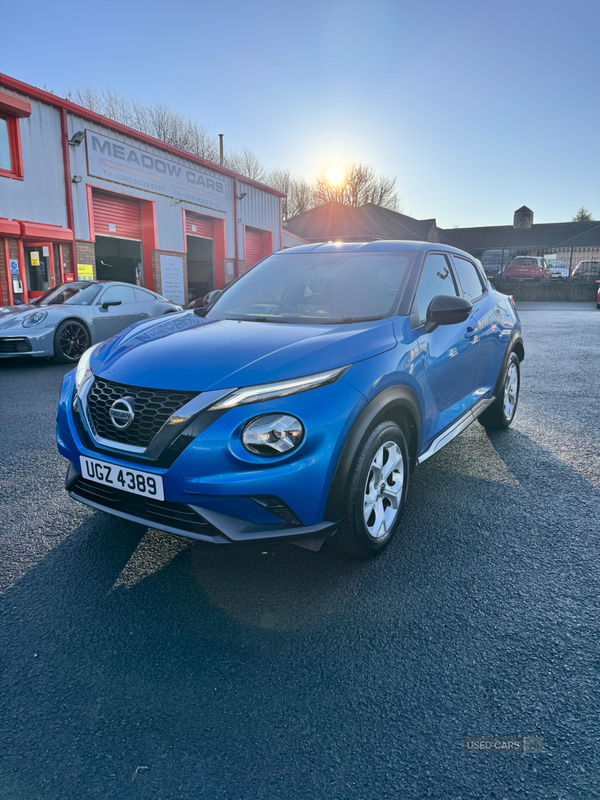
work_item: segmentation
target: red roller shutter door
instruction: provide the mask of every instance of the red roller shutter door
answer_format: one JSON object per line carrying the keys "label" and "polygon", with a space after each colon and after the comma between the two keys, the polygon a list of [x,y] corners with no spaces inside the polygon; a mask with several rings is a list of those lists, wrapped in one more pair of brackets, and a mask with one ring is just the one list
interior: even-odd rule
{"label": "red roller shutter door", "polygon": [[263,236],[262,232],[254,229],[246,228],[245,230],[244,243],[244,258],[245,268],[248,269],[263,258]]}
{"label": "red roller shutter door", "polygon": [[186,235],[190,235],[195,236],[212,239],[214,238],[214,229],[212,219],[188,212],[186,215]]}
{"label": "red roller shutter door", "polygon": [[92,195],[94,226],[95,235],[100,235],[126,239],[141,240],[141,217],[139,201],[118,195],[107,194],[94,191]]}

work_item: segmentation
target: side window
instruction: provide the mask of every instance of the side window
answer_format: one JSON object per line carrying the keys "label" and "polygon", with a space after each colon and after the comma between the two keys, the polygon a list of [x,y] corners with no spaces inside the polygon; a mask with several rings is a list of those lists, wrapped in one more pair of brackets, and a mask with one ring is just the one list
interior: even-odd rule
{"label": "side window", "polygon": [[99,304],[111,301],[121,301],[123,304],[135,302],[135,296],[133,287],[119,286],[110,286],[101,296],[99,299]]}
{"label": "side window", "polygon": [[14,117],[2,114],[0,117],[0,176],[16,178],[23,178],[23,173],[22,158],[21,154],[20,139],[19,120]]}
{"label": "side window", "polygon": [[134,290],[135,296],[137,302],[148,302],[152,301],[156,299],[154,295],[147,291],[140,289],[136,287]]}
{"label": "side window", "polygon": [[464,297],[471,302],[481,297],[484,288],[479,273],[474,265],[465,259],[457,256],[453,256],[454,263],[463,292]]}
{"label": "side window", "polygon": [[438,295],[450,295],[457,296],[457,292],[449,265],[445,257],[440,254],[433,254],[427,257],[422,273],[416,298],[418,307],[418,311],[421,323],[426,321],[427,310],[432,299]]}

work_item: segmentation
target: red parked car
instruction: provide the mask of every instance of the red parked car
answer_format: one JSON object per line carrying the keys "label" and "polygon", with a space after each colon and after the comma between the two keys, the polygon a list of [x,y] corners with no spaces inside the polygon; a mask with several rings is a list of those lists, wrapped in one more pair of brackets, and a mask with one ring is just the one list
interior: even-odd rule
{"label": "red parked car", "polygon": [[600,309],[600,279],[596,281],[597,287],[596,309]]}
{"label": "red parked car", "polygon": [[505,278],[508,280],[524,280],[547,281],[551,280],[552,274],[543,257],[519,256],[513,259],[507,266],[505,270]]}

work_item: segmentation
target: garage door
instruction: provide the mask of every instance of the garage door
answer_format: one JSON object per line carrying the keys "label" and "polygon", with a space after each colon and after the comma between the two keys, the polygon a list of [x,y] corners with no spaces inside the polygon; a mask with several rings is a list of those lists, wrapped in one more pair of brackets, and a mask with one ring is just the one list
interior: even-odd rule
{"label": "garage door", "polygon": [[211,218],[188,212],[186,214],[186,235],[190,235],[195,236],[212,239],[214,238],[214,233],[213,222]]}
{"label": "garage door", "polygon": [[139,201],[118,195],[94,191],[92,195],[94,227],[94,231],[96,235],[108,236],[128,239],[141,240],[141,226],[140,205]]}
{"label": "garage door", "polygon": [[262,231],[257,230],[250,228],[245,228],[244,245],[244,257],[245,267],[248,268],[255,264],[263,258],[263,235]]}

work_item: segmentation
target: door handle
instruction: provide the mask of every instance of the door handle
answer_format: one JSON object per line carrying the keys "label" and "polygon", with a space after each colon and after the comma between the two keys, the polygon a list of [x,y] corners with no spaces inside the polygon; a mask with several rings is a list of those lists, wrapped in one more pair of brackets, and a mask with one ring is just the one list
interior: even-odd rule
{"label": "door handle", "polygon": [[137,316],[138,317],[145,317],[146,315],[143,311],[142,313],[138,313]]}
{"label": "door handle", "polygon": [[476,328],[469,326],[468,326],[466,330],[466,335],[465,333],[466,338],[470,338],[476,334]]}

